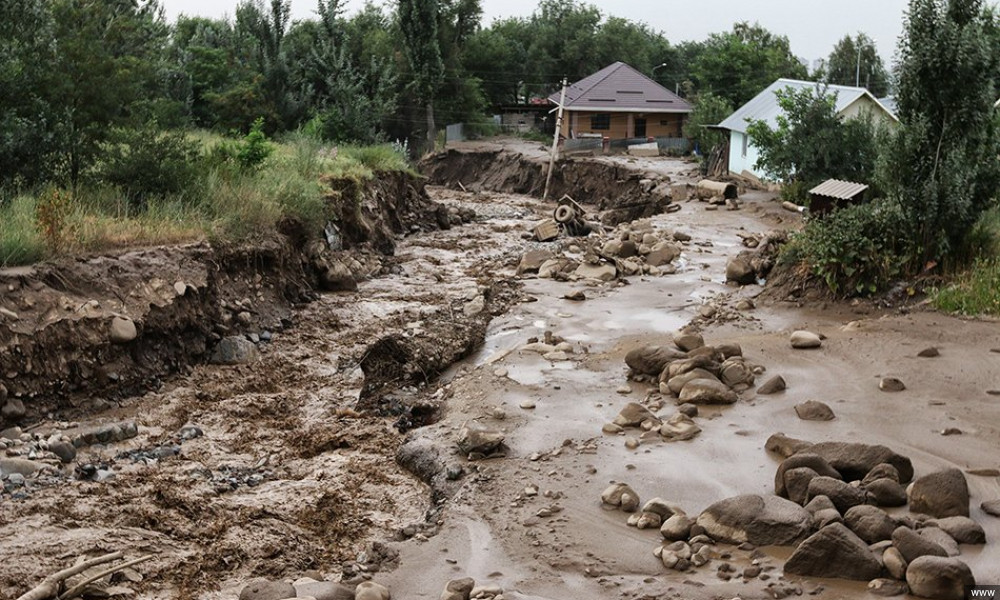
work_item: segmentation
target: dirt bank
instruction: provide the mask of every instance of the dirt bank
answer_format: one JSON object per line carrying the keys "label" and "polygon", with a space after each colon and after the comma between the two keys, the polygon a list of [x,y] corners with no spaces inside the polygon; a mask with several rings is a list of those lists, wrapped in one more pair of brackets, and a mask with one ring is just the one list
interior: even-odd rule
{"label": "dirt bank", "polygon": [[[611,161],[562,159],[557,161],[553,173],[549,198],[556,200],[567,194],[580,203],[602,213],[601,220],[606,224],[615,224],[663,213],[672,200],[670,176],[654,171],[645,171]],[[529,195],[539,197],[543,196],[548,165],[544,159],[506,150],[450,150],[424,159],[419,167],[432,183],[454,189],[478,190]]]}
{"label": "dirt bank", "polygon": [[207,360],[212,347],[224,336],[253,332],[270,334],[284,329],[292,307],[314,297],[314,290],[347,287],[380,271],[382,258],[393,254],[397,235],[439,228],[438,205],[429,200],[421,180],[404,173],[383,173],[364,185],[351,179],[329,181],[331,191],[326,201],[333,215],[332,244],[312,242],[304,223],[282,222],[281,231],[240,245],[204,243],[177,247],[160,247],[117,254],[58,260],[33,266],[0,271],[0,362],[0,380],[10,396],[22,402],[28,417],[66,406],[90,407],[159,387],[164,378]]}

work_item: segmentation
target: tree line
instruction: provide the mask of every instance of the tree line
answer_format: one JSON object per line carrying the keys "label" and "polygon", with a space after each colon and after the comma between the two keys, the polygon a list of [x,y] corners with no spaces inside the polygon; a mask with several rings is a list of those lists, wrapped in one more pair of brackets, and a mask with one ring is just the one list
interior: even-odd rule
{"label": "tree line", "polygon": [[[396,139],[433,139],[437,124],[484,121],[494,108],[549,95],[564,76],[572,82],[621,59],[695,102],[702,97],[719,113],[745,102],[778,77],[808,78],[808,69],[793,55],[787,39],[755,24],[740,23],[701,42],[672,43],[648,25],[601,13],[596,7],[576,0],[542,0],[532,15],[483,23],[481,0],[398,0],[386,7],[369,2],[354,14],[346,14],[339,0],[318,0],[314,18],[292,22],[289,0],[240,0],[229,19],[183,16],[168,24],[158,0],[6,0],[0,4],[0,185],[26,185],[53,180],[75,184],[90,175],[110,145],[129,133],[196,128],[246,132],[259,117],[267,134],[303,129],[328,141],[368,143]],[[867,85],[884,86],[884,66],[866,36],[842,40],[821,74],[837,84],[854,71],[855,44],[862,44],[861,68]]]}

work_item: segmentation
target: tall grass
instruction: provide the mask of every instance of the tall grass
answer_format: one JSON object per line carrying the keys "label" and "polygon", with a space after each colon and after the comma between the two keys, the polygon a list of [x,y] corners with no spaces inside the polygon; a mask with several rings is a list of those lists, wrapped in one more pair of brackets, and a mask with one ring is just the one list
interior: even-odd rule
{"label": "tall grass", "polygon": [[1000,315],[1000,207],[994,207],[983,214],[966,238],[965,247],[961,253],[966,269],[957,273],[949,284],[942,287],[932,293],[932,302],[940,310],[971,316],[984,315]]}
{"label": "tall grass", "polygon": [[225,240],[245,240],[272,230],[282,218],[293,217],[301,220],[317,233],[325,226],[328,217],[326,177],[337,178],[369,179],[383,171],[412,171],[408,160],[390,145],[329,147],[312,137],[302,134],[291,134],[274,147],[274,151],[259,169],[243,171],[224,164],[211,163],[212,153],[207,151],[226,139],[213,133],[199,131],[188,133],[190,139],[198,141],[206,151],[202,178],[191,182],[182,193],[162,198],[150,198],[139,205],[115,187],[96,183],[80,187],[72,198],[72,209],[66,220],[66,242],[62,248],[47,247],[37,220],[37,194],[26,194],[0,199],[0,266],[27,264],[64,252],[104,251],[139,246],[179,243],[204,239]]}

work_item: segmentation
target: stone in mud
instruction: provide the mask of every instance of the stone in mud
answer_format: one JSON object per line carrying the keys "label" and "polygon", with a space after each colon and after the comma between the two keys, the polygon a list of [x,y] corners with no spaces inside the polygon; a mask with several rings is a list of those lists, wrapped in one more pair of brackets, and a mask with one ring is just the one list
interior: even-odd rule
{"label": "stone in mud", "polygon": [[819,476],[817,472],[808,467],[798,467],[789,469],[783,474],[784,491],[786,496],[792,501],[800,505],[806,504],[808,497],[808,487],[812,479]]}
{"label": "stone in mud", "polygon": [[882,558],[883,565],[892,577],[899,580],[904,580],[908,563],[896,547],[890,546],[883,551]]}
{"label": "stone in mud", "polygon": [[676,360],[667,365],[665,370],[665,374],[661,372],[659,379],[661,381],[669,381],[669,379],[683,374],[699,368],[705,369],[713,372],[717,372],[719,366],[712,356],[703,354],[698,354],[693,356]]}
{"label": "stone in mud", "polygon": [[[332,292],[353,291],[357,290],[358,286],[357,281],[349,266],[342,261],[333,259],[332,260],[318,259],[315,265],[319,274],[319,285],[322,290]],[[251,315],[248,313],[241,313],[241,315],[245,314],[245,322],[249,323]]]}
{"label": "stone in mud", "polygon": [[650,252],[646,257],[646,263],[651,266],[660,266],[670,263],[676,259],[681,255],[681,250],[676,244],[666,241],[661,241],[652,246]]}
{"label": "stone in mud", "polygon": [[965,563],[958,559],[932,556],[923,556],[911,562],[906,571],[906,581],[912,594],[919,597],[937,600],[962,600],[966,597],[964,592],[966,587],[975,585],[975,580],[970,568]]}
{"label": "stone in mud", "polygon": [[18,458],[0,458],[0,476],[8,476],[13,474],[17,474],[23,476],[29,476],[49,466],[44,463],[31,460]]}
{"label": "stone in mud", "polygon": [[621,409],[618,416],[614,419],[614,423],[622,427],[636,427],[648,420],[659,422],[659,419],[647,408],[641,404],[634,402],[630,402]]}
{"label": "stone in mud", "polygon": [[675,514],[666,519],[661,526],[660,530],[661,534],[666,540],[673,541],[686,540],[690,536],[691,528],[694,524],[694,519],[684,515]]}
{"label": "stone in mud", "polygon": [[697,368],[682,374],[672,377],[666,382],[667,390],[673,395],[678,396],[686,384],[693,380],[700,379],[717,380],[716,376],[704,369]]}
{"label": "stone in mud", "polygon": [[836,578],[865,581],[878,577],[881,572],[881,565],[864,541],[842,524],[836,523],[824,527],[800,544],[785,563],[784,572],[788,574],[813,577]]}
{"label": "stone in mud", "polygon": [[807,452],[803,452],[789,457],[780,463],[776,472],[774,484],[775,488],[775,494],[784,497],[788,497],[785,482],[785,473],[790,470],[803,467],[808,468],[815,472],[816,474],[837,479],[841,478],[840,474],[824,459],[817,455]]}
{"label": "stone in mud", "polygon": [[738,395],[722,383],[716,380],[702,379],[696,379],[687,383],[683,388],[679,396],[680,403],[689,403],[697,405],[714,404],[732,404],[738,401]]}
{"label": "stone in mud", "polygon": [[647,501],[642,508],[642,512],[648,512],[658,514],[662,519],[666,519],[672,516],[676,511],[669,503],[660,497],[656,497]]}
{"label": "stone in mud", "polygon": [[967,483],[964,474],[958,469],[952,468],[926,475],[917,479],[908,490],[911,512],[922,513],[938,518],[957,516],[968,517],[970,497]]}
{"label": "stone in mud", "polygon": [[904,526],[900,526],[895,529],[891,537],[893,544],[900,552],[903,557],[908,563],[912,563],[916,559],[923,556],[931,556],[946,557],[948,552],[938,544],[924,537],[921,537],[916,531]]}
{"label": "stone in mud", "polygon": [[109,334],[111,342],[117,344],[124,344],[135,340],[137,336],[137,329],[134,322],[128,317],[119,316],[112,319],[109,328]]}
{"label": "stone in mud", "polygon": [[354,600],[391,600],[391,595],[389,589],[382,585],[371,581],[366,581],[359,584],[355,590]]}
{"label": "stone in mud", "polygon": [[635,373],[639,374],[657,376],[664,370],[667,365],[676,360],[687,357],[685,354],[667,346],[645,346],[626,353],[625,362]]}
{"label": "stone in mud", "polygon": [[249,363],[255,361],[259,356],[259,352],[256,346],[252,342],[241,336],[229,336],[222,339],[216,347],[211,358],[212,363],[220,365],[236,365]]}
{"label": "stone in mud", "polygon": [[542,265],[547,261],[553,259],[554,255],[551,251],[544,249],[535,249],[527,252],[523,255],[517,269],[517,274],[520,275],[527,273],[537,273]]}
{"label": "stone in mud", "polygon": [[879,389],[886,392],[899,392],[906,389],[905,384],[900,379],[893,377],[886,377],[881,379],[879,386]]}
{"label": "stone in mud", "polygon": [[877,506],[893,507],[904,506],[908,500],[905,488],[895,480],[886,477],[863,484],[864,487]]}
{"label": "stone in mud", "polygon": [[982,502],[980,506],[983,511],[987,514],[994,517],[1000,517],[1000,499],[991,500]]}
{"label": "stone in mud", "polygon": [[735,282],[740,285],[746,285],[755,283],[757,276],[749,260],[741,256],[737,256],[728,261],[726,269],[726,277],[727,281]]}
{"label": "stone in mud", "polygon": [[577,268],[575,272],[577,276],[587,279],[593,279],[601,281],[610,281],[616,278],[617,271],[614,265],[604,263],[596,265],[585,263],[581,263]]}
{"label": "stone in mud", "polygon": [[909,592],[909,588],[904,582],[886,578],[878,578],[869,582],[867,588],[869,593],[877,596],[890,597],[905,595]]}
{"label": "stone in mud", "polygon": [[578,302],[582,302],[587,299],[586,294],[581,290],[575,290],[564,295],[563,298],[567,300]]}
{"label": "stone in mud", "polygon": [[678,331],[673,336],[673,342],[679,349],[685,352],[689,352],[705,346],[704,338],[701,334],[693,332]]}
{"label": "stone in mud", "polygon": [[744,495],[727,499],[714,503],[699,515],[696,522],[712,539],[735,544],[750,543],[756,545],[793,545],[806,536],[810,530],[812,517],[804,508],[788,500],[774,496]]}
{"label": "stone in mud", "polygon": [[77,451],[72,443],[59,441],[49,445],[49,451],[53,453],[64,463],[71,463],[76,457]]}
{"label": "stone in mud", "polygon": [[659,528],[662,522],[662,517],[656,513],[643,511],[638,513],[638,517],[635,522],[635,527],[640,530],[656,528]]}
{"label": "stone in mud", "polygon": [[246,585],[240,593],[239,600],[283,600],[296,597],[296,591],[293,585],[287,582],[277,581],[273,582],[262,578],[258,578],[253,580]]}
{"label": "stone in mud", "polygon": [[730,387],[741,385],[752,386],[755,380],[755,374],[751,368],[742,357],[732,357],[723,361],[720,367],[720,378],[723,383]]}
{"label": "stone in mud", "polygon": [[664,439],[670,441],[684,441],[692,439],[701,432],[701,428],[693,421],[691,417],[683,413],[678,412],[661,425],[659,432]]}
{"label": "stone in mud", "polygon": [[625,512],[634,512],[638,509],[639,503],[639,496],[631,487],[623,483],[616,483],[609,486],[602,492],[601,499],[604,504],[619,508]]}
{"label": "stone in mud", "polygon": [[470,600],[471,591],[475,588],[475,580],[471,578],[467,577],[460,579],[452,580],[447,583],[445,588],[440,597],[440,600]]}
{"label": "stone in mud", "polygon": [[293,584],[296,590],[298,598],[312,597],[316,600],[355,600],[355,590],[353,587],[339,583],[327,581],[308,581],[306,582]]}
{"label": "stone in mud", "polygon": [[26,415],[26,408],[22,400],[18,398],[9,398],[5,401],[0,401],[3,407],[0,411],[0,420],[8,422],[15,422],[23,419]]}
{"label": "stone in mud", "polygon": [[926,525],[939,528],[947,533],[957,542],[961,544],[986,544],[986,539],[985,532],[982,526],[970,518],[962,516],[953,516],[944,518],[931,520],[925,523]]}
{"label": "stone in mud", "polygon": [[601,253],[606,256],[613,257],[619,256],[622,252],[623,244],[622,240],[609,240],[602,246]]}
{"label": "stone in mud", "polygon": [[885,446],[843,442],[821,442],[810,446],[808,451],[821,456],[826,459],[828,463],[840,472],[846,481],[861,480],[873,468],[882,463],[888,463],[897,469],[901,483],[909,482],[913,476],[913,469],[911,461],[907,458],[896,453]]}
{"label": "stone in mud", "polygon": [[481,294],[463,305],[463,313],[467,316],[474,316],[483,312],[486,308],[486,303],[485,299]]}
{"label": "stone in mud", "polygon": [[775,375],[758,387],[757,394],[762,395],[771,395],[785,390],[787,386],[785,381],[781,375]]}
{"label": "stone in mud", "polygon": [[862,485],[866,485],[879,479],[888,478],[896,482],[900,481],[898,470],[893,466],[886,463],[882,463],[872,468],[865,476],[862,480]]}
{"label": "stone in mud", "polygon": [[937,347],[929,347],[919,352],[917,356],[924,358],[931,358],[940,356],[940,353]]}
{"label": "stone in mud", "polygon": [[918,535],[938,545],[945,550],[947,556],[957,556],[961,553],[958,544],[949,534],[936,527],[923,527],[918,531]]}
{"label": "stone in mud", "polygon": [[458,446],[463,454],[488,456],[500,450],[503,444],[505,437],[503,433],[489,428],[473,421],[465,423],[459,433]]}
{"label": "stone in mud", "polygon": [[869,545],[891,539],[893,533],[897,526],[894,520],[884,511],[876,507],[867,505],[859,505],[848,509],[844,515],[844,524]]}
{"label": "stone in mud", "polygon": [[809,401],[799,404],[794,407],[796,413],[800,419],[808,421],[830,421],[835,419],[835,415],[831,408],[826,404],[815,400],[809,400]]}
{"label": "stone in mud", "polygon": [[855,487],[835,478],[821,476],[812,479],[809,483],[808,490],[808,500],[821,495],[827,496],[838,510],[842,513],[855,506],[865,504],[867,498],[865,490]]}
{"label": "stone in mud", "polygon": [[782,433],[776,433],[769,436],[765,443],[766,450],[776,453],[783,457],[787,458],[799,452],[805,451],[814,445],[809,442],[790,437]]}
{"label": "stone in mud", "polygon": [[822,344],[822,340],[819,335],[808,331],[799,330],[792,333],[790,337],[790,342],[793,349],[810,349],[819,348]]}

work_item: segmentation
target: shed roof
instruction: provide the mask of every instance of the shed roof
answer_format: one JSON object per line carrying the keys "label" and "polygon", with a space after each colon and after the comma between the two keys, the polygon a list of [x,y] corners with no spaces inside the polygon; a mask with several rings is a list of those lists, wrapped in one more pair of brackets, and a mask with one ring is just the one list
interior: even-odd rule
{"label": "shed roof", "polygon": [[808,191],[812,195],[817,195],[834,198],[842,200],[848,200],[852,199],[869,188],[869,186],[864,184],[844,181],[835,179],[830,179]]}
{"label": "shed roof", "polygon": [[836,95],[835,106],[837,114],[842,112],[863,97],[867,97],[890,117],[895,120],[895,115],[883,105],[864,88],[827,84],[789,79],[778,79],[718,125],[719,128],[745,133],[748,120],[763,120],[772,128],[777,127],[777,118],[782,112],[775,93],[790,87],[796,90],[811,89],[823,90]]}
{"label": "shed roof", "polygon": [[[587,77],[568,86],[566,91],[565,110],[575,111],[628,112],[657,113],[689,113],[693,110],[690,104],[629,65],[619,61]],[[554,102],[559,103],[561,93],[557,92],[548,97]]]}

